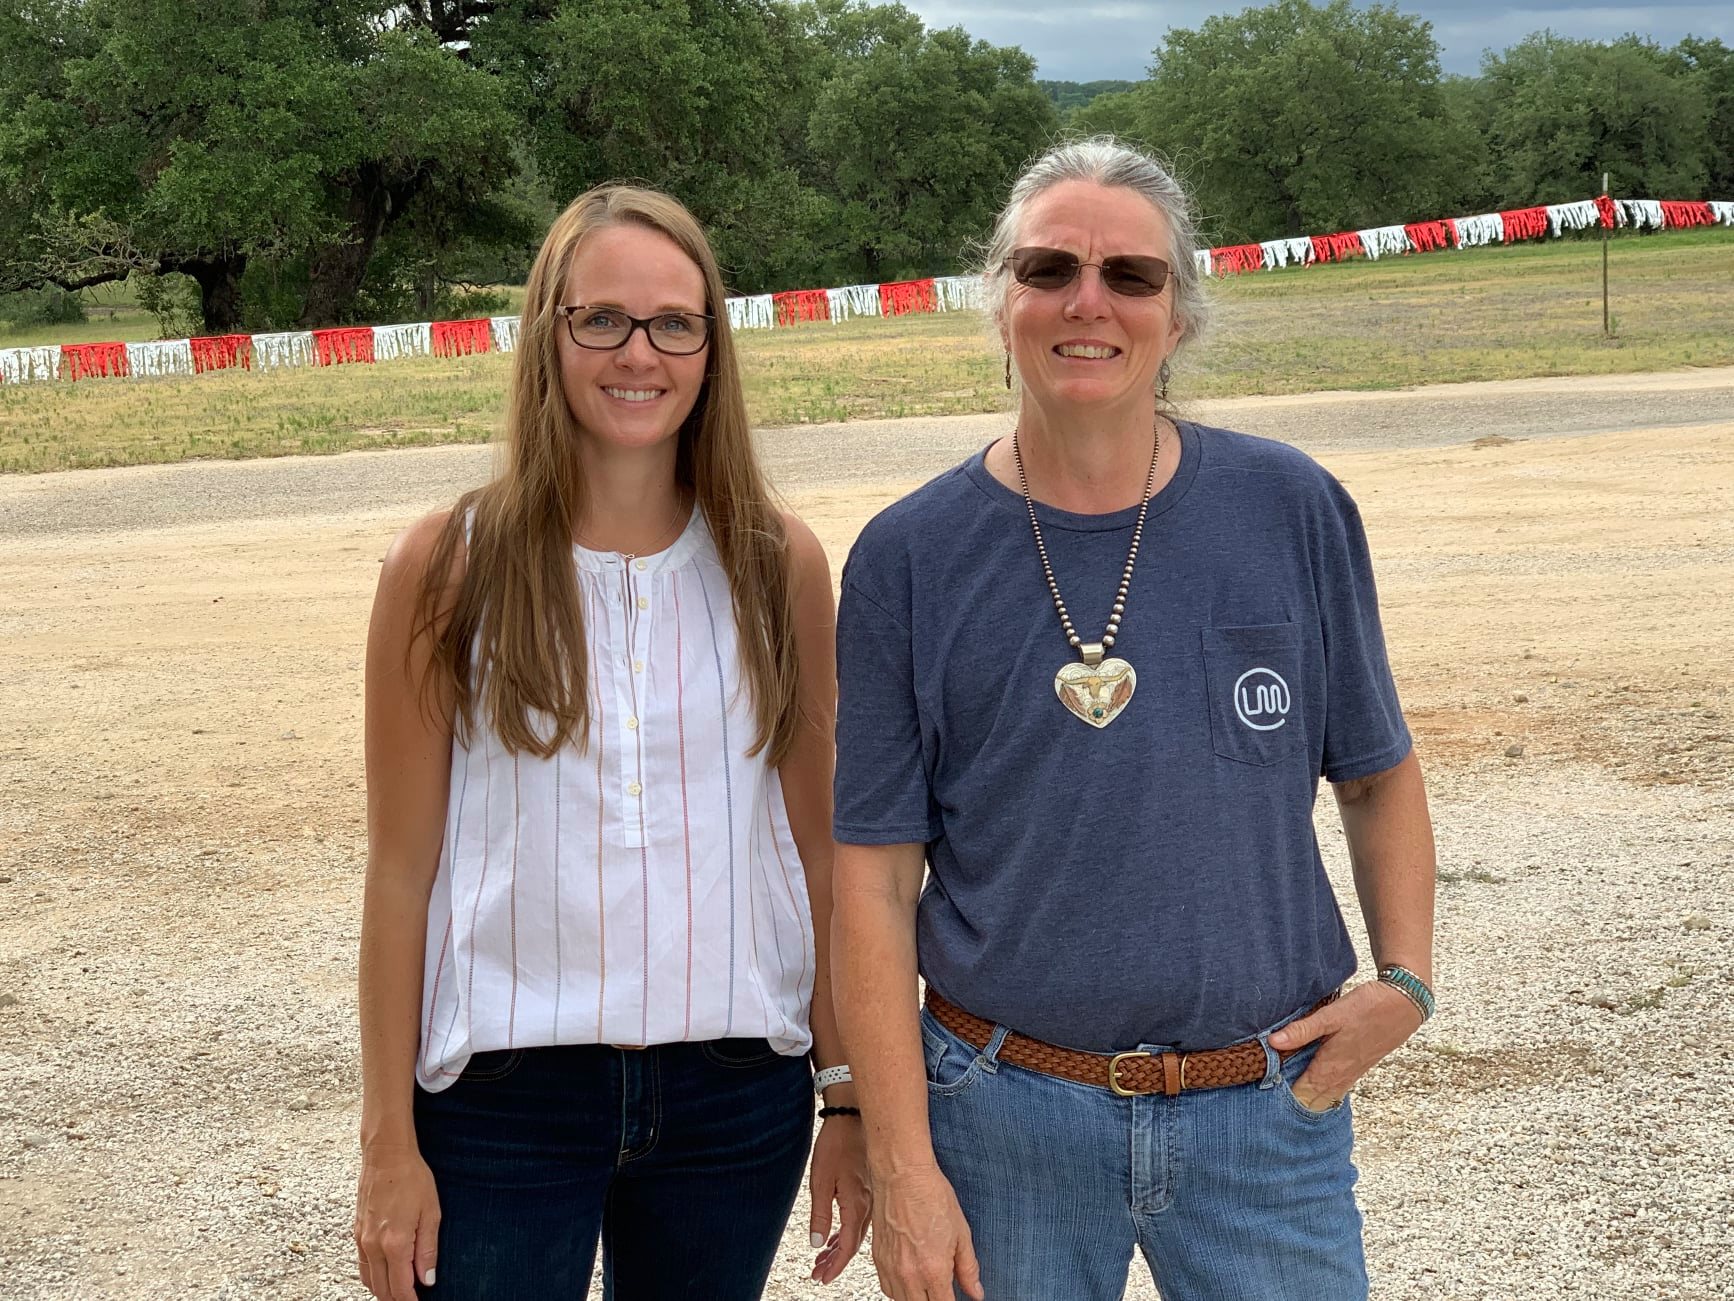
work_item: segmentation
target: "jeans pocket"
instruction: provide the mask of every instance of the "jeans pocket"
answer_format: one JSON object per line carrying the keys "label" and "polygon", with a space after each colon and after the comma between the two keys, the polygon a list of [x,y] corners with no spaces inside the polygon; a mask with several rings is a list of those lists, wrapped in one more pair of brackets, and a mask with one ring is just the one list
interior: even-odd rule
{"label": "jeans pocket", "polygon": [[472,1054],[459,1080],[465,1083],[487,1083],[502,1080],[514,1072],[523,1060],[525,1049],[519,1048],[485,1051]]}
{"label": "jeans pocket", "polygon": [[762,1066],[777,1060],[778,1055],[765,1038],[727,1038],[702,1042],[701,1049],[705,1057],[714,1064],[731,1069],[748,1069]]}
{"label": "jeans pocket", "polygon": [[1316,1044],[1306,1046],[1283,1061],[1278,1084],[1273,1091],[1280,1095],[1287,1109],[1306,1123],[1319,1123],[1331,1119],[1345,1110],[1347,1098],[1341,1099],[1324,1110],[1316,1110],[1306,1105],[1294,1094],[1292,1086],[1305,1072],[1316,1052]]}
{"label": "jeans pocket", "polygon": [[947,1030],[924,1008],[920,1014],[926,1081],[931,1094],[943,1097],[954,1096],[970,1086],[980,1077],[981,1053]]}
{"label": "jeans pocket", "polygon": [[1292,623],[1203,629],[1201,634],[1206,673],[1213,751],[1222,758],[1254,766],[1270,766],[1297,754],[1304,744],[1304,720],[1295,693],[1301,686],[1301,644],[1299,624]]}

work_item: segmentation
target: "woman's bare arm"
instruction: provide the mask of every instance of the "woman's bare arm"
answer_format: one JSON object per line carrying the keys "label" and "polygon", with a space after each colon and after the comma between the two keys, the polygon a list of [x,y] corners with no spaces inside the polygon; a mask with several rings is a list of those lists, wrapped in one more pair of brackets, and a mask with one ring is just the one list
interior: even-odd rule
{"label": "woman's bare arm", "polygon": [[[836,714],[835,606],[827,557],[813,532],[794,516],[784,518],[790,542],[801,723],[794,744],[778,769],[791,828],[803,866],[814,929],[816,970],[810,1012],[815,1062],[821,1068],[846,1062],[834,1008],[831,951],[833,844],[831,830]],[[818,1254],[812,1277],[821,1282],[834,1281],[857,1252],[865,1234],[871,1203],[866,1177],[864,1137],[859,1120],[845,1117],[825,1123],[816,1145],[811,1172],[810,1232]],[[843,1083],[826,1090],[826,1105],[855,1106],[855,1086]],[[836,1236],[831,1234],[833,1204],[839,1212]]]}
{"label": "woman's bare arm", "polygon": [[[363,1086],[361,1133],[363,1163],[355,1226],[362,1280],[379,1298],[414,1298],[413,1271],[427,1281],[437,1252],[438,1201],[417,1147],[412,1113],[429,896],[439,860],[446,814],[452,741],[451,692],[422,689],[431,664],[432,631],[417,636],[420,585],[446,517],[436,513],[400,534],[384,560],[370,624],[366,658],[365,733],[368,821],[368,852],[359,964],[359,1009]],[[461,578],[461,560],[449,580],[444,609]]]}

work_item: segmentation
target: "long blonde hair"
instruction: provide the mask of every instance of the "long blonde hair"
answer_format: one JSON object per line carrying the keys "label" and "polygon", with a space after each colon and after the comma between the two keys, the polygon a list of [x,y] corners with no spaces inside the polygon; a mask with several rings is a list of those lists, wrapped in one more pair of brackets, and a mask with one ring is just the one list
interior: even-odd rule
{"label": "long blonde hair", "polygon": [[582,194],[554,221],[527,282],[520,339],[511,374],[502,468],[488,484],[460,497],[436,543],[419,595],[422,628],[437,629],[448,577],[472,509],[465,576],[434,644],[428,686],[443,680],[453,692],[455,735],[467,746],[480,708],[507,750],[548,757],[575,740],[582,749],[589,730],[589,667],[573,551],[573,526],[582,515],[587,489],[576,447],[579,432],[561,386],[556,314],[572,258],[583,238],[605,227],[633,224],[667,235],[702,270],[707,311],[715,317],[701,392],[677,436],[676,484],[689,490],[711,531],[730,586],[745,680],[758,723],[750,754],[765,753],[772,764],[786,756],[797,727],[792,591],[785,529],[754,452],[719,267],[700,225],[676,199],[651,189],[606,184]]}

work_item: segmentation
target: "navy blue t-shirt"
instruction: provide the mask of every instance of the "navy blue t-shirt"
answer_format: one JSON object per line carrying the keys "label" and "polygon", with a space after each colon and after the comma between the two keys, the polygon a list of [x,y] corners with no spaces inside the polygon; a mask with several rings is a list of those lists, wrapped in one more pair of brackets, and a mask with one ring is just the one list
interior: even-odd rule
{"label": "navy blue t-shirt", "polygon": [[[1055,671],[1080,659],[1064,642],[1020,495],[993,479],[980,453],[883,511],[862,531],[844,570],[838,632],[840,687],[835,837],[846,844],[924,843],[931,872],[918,909],[918,952],[922,976],[962,1008],[1048,1042],[1105,1053],[1145,1043],[1204,1049],[1246,1038],[1323,996],[1353,973],[1354,953],[1320,858],[1311,819],[1320,775],[1339,783],[1397,765],[1411,747],[1386,659],[1368,550],[1357,508],[1340,483],[1307,456],[1283,444],[1182,422],[1179,470],[1152,502],[1115,654],[1134,666],[1137,690],[1121,716],[1101,731],[1070,714],[1054,691]],[[1085,641],[1098,640],[1123,568],[1137,509],[1088,516],[1037,506],[1049,557],[1075,626]]]}

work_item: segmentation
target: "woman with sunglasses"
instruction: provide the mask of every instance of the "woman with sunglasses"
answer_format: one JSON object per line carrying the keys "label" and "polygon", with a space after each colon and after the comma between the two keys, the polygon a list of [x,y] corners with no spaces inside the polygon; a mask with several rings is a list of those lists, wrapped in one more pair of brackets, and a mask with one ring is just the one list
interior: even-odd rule
{"label": "woman with sunglasses", "polygon": [[[1180,419],[1167,404],[1173,359],[1204,323],[1192,213],[1184,192],[1154,159],[1106,139],[1058,146],[1017,181],[990,243],[984,289],[1019,388],[1016,427],[1003,439],[887,510],[864,529],[846,566],[837,635],[840,690],[835,824],[838,1011],[859,1087],[874,1185],[873,1253],[883,1291],[898,1301],[939,1301],[960,1292],[997,1301],[1118,1301],[1136,1247],[1167,1301],[1366,1297],[1347,1090],[1430,1014],[1433,853],[1426,799],[1385,656],[1367,547],[1354,502],[1329,474],[1293,448]],[[1334,784],[1378,977],[1337,996],[1356,959],[1314,839],[1312,813],[1320,774]]]}
{"label": "woman with sunglasses", "polygon": [[717,264],[695,219],[671,197],[638,188],[604,187],[581,196],[553,223],[528,280],[500,469],[491,482],[402,533],[385,559],[370,628],[366,680],[369,855],[361,947],[362,1165],[355,1225],[361,1281],[380,1299],[584,1296],[600,1241],[606,1293],[623,1301],[760,1296],[810,1151],[815,1084],[840,1114],[823,1125],[812,1156],[814,1278],[834,1279],[861,1242],[867,1206],[860,1128],[831,1010],[828,962],[834,610],[826,559],[810,529],[774,507],[753,451]]}

